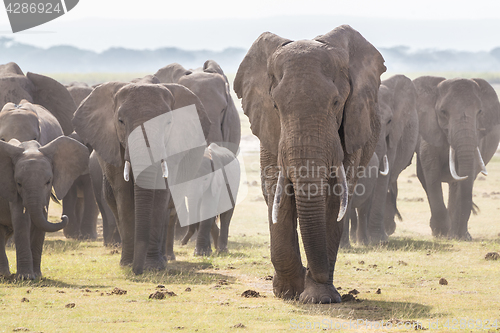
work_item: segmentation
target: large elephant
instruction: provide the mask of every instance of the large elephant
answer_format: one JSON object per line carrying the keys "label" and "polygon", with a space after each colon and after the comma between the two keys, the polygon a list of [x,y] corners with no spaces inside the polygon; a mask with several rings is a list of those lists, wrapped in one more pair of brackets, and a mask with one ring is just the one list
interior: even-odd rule
{"label": "large elephant", "polygon": [[32,279],[41,275],[40,265],[45,232],[54,232],[63,228],[67,223],[67,218],[64,214],[60,223],[51,223],[47,221],[47,209],[53,187],[58,198],[63,198],[74,180],[85,170],[88,163],[88,149],[78,142],[70,138],[62,136],[41,147],[37,141],[29,141],[22,143],[15,139],[8,142],[0,142],[0,185],[2,189],[0,193],[0,275],[9,276],[10,272],[7,257],[5,251],[5,240],[13,230],[16,248],[17,268],[17,276],[22,279]]}
{"label": "large elephant", "polygon": [[[210,255],[212,252],[210,238],[210,234],[214,239],[215,246],[219,252],[227,252],[228,234],[229,226],[233,213],[238,191],[240,178],[240,166],[237,158],[230,150],[213,143],[206,148],[203,160],[195,178],[190,184],[187,197],[189,210],[189,229],[182,241],[182,244],[186,244],[190,237],[194,234],[195,230],[199,228],[195,250],[195,255]],[[217,214],[219,215],[220,223],[220,234],[215,222]]]}
{"label": "large elephant", "polygon": [[418,139],[418,116],[416,108],[416,90],[411,80],[403,75],[395,75],[383,81],[379,89],[379,114],[381,126],[381,132],[376,149],[376,153],[380,161],[380,175],[377,179],[376,185],[372,195],[370,212],[368,224],[360,224],[360,228],[368,227],[368,231],[360,231],[358,241],[365,244],[382,242],[387,240],[389,235],[396,230],[395,215],[400,216],[397,209],[397,180],[400,174],[411,162]]}
{"label": "large elephant", "polygon": [[[498,146],[500,139],[500,104],[496,93],[489,83],[482,79],[446,79],[442,77],[424,76],[413,80],[418,95],[417,104],[420,139],[416,149],[417,155],[417,176],[426,192],[431,211],[430,225],[434,236],[447,236],[459,239],[470,240],[471,236],[468,231],[468,221],[473,208],[472,193],[474,181],[479,172],[487,173],[485,166],[493,156]],[[447,182],[449,186],[448,209],[444,204],[441,182]]]}
{"label": "large elephant", "polygon": [[[168,160],[180,160],[175,164],[180,172],[186,169],[199,167],[203,154],[204,147],[186,152],[182,147],[194,134],[192,126],[197,125],[204,140],[211,124],[200,101],[193,93],[183,86],[175,84],[159,84],[154,77],[147,77],[132,83],[110,82],[97,86],[78,108],[73,119],[75,130],[85,142],[91,145],[98,156],[99,162],[110,188],[106,193],[106,199],[115,216],[119,228],[122,244],[121,265],[132,265],[134,274],[141,274],[144,269],[161,269],[165,267],[164,245],[165,241],[165,227],[168,211],[169,191],[162,177],[177,173],[171,171],[173,164],[168,165]],[[195,105],[196,119],[183,119],[184,113],[174,113],[173,110]],[[133,170],[137,167],[144,167],[138,175]],[[176,182],[169,180],[169,187]],[[128,181],[131,175],[134,181]],[[168,156],[163,156],[166,151]]]}
{"label": "large elephant", "polygon": [[[177,83],[186,86],[199,97],[205,109],[212,124],[208,134],[207,141],[208,144],[215,143],[220,146],[228,148],[234,154],[238,154],[241,135],[241,128],[239,115],[230,93],[228,80],[218,63],[212,60],[207,60],[202,67],[194,70],[187,70],[181,65],[177,63],[173,63],[166,66],[157,71],[154,75],[163,83]],[[174,232],[169,232],[169,237],[167,246],[170,257],[174,258],[173,249],[173,238]],[[175,234],[186,231],[178,224],[176,225]],[[205,238],[209,237],[209,230],[201,228],[206,234],[200,237]],[[174,220],[177,218],[173,209],[171,216]],[[221,249],[227,250],[223,246]]]}
{"label": "large elephant", "polygon": [[[25,75],[16,63],[12,62],[4,65],[0,65],[0,107],[2,107],[7,103],[19,104],[23,99],[31,103],[40,105],[50,111],[58,121],[63,131],[64,135],[70,135],[73,131],[71,120],[76,107],[72,97],[65,87],[55,80],[49,77],[29,72]],[[30,136],[29,140],[35,139]],[[45,144],[39,141],[43,145]]]}
{"label": "large elephant", "polygon": [[[345,172],[367,164],[372,156],[379,136],[380,124],[377,114],[377,104],[380,75],[386,70],[383,57],[363,36],[349,26],[344,25],[312,40],[292,41],[268,32],[264,33],[255,41],[240,65],[234,83],[234,89],[242,101],[243,110],[250,120],[252,132],[260,139],[261,149],[260,157],[263,192],[267,204],[271,239],[271,260],[275,268],[273,291],[276,296],[289,299],[299,296],[300,302],[327,303],[342,301],[333,284],[333,275],[343,224],[337,222],[342,218],[347,207],[348,187],[356,185],[357,173]],[[308,264],[307,271],[302,265],[297,232],[297,217],[300,222],[300,229]]]}

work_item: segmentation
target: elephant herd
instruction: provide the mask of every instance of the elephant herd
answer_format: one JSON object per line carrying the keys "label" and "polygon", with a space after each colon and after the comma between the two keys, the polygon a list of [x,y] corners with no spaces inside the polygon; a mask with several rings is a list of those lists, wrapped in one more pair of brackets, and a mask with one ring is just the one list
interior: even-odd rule
{"label": "elephant herd", "polygon": [[[386,69],[383,57],[361,34],[346,24],[311,40],[292,41],[269,32],[263,33],[252,45],[240,65],[234,81],[234,89],[250,122],[252,132],[260,139],[260,162],[262,191],[268,208],[271,260],[274,267],[273,290],[276,296],[308,303],[338,303],[342,299],[333,284],[334,269],[339,246],[350,246],[350,241],[366,244],[385,242],[396,229],[395,218],[402,218],[397,207],[398,175],[410,164],[415,151],[418,178],[427,195],[431,210],[430,224],[433,235],[469,240],[468,219],[475,206],[472,200],[473,183],[479,172],[487,174],[486,165],[495,153],[500,140],[500,104],[493,88],[484,80],[422,76],[413,81],[401,74],[380,81]],[[231,97],[228,79],[218,64],[210,59],[199,69],[187,70],[178,64],[171,64],[146,77],[128,82],[108,82],[92,87],[80,83],[65,87],[47,76],[23,72],[14,62],[0,66],[0,184],[0,275],[10,275],[5,249],[6,240],[13,234],[17,257],[17,277],[31,279],[41,275],[40,264],[45,233],[64,229],[65,237],[95,239],[97,214],[102,212],[104,245],[121,244],[121,265],[130,265],[136,274],[165,268],[167,259],[174,259],[174,228],[189,225],[184,245],[198,228],[195,254],[208,255],[212,252],[211,236],[218,251],[227,251],[228,232],[235,205],[240,170],[237,161],[241,134],[239,114]],[[63,201],[63,215],[59,223],[47,222],[47,208],[51,197]],[[300,230],[307,261],[307,269],[302,263],[297,226]],[[448,208],[443,202],[442,182],[450,183]]]}

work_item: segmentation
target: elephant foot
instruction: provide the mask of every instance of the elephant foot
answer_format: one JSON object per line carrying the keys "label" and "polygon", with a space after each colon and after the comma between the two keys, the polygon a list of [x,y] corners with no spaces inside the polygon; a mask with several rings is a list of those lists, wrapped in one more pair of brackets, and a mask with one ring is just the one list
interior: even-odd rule
{"label": "elephant foot", "polygon": [[168,253],[166,256],[166,260],[169,261],[175,261],[176,259],[176,257],[174,253],[172,252],[173,253]]}
{"label": "elephant foot", "polygon": [[181,245],[186,245],[188,242],[190,238],[191,237],[185,236],[181,241]]}
{"label": "elephant foot", "polygon": [[304,291],[300,294],[299,301],[303,303],[327,304],[334,303],[341,303],[341,296],[333,285],[334,284],[326,284],[318,283],[311,278],[310,274],[306,274],[305,285]]}
{"label": "elephant foot", "polygon": [[228,250],[227,247],[223,247],[225,248],[219,248],[217,251],[218,254],[230,253],[229,252]]}
{"label": "elephant foot", "polygon": [[133,263],[133,257],[129,258],[130,257],[124,257],[122,253],[122,256],[120,262],[120,266],[131,266]]}
{"label": "elephant foot", "polygon": [[6,270],[4,267],[4,269],[0,269],[0,278],[9,278],[11,275],[9,268],[7,266]]}
{"label": "elephant foot", "polygon": [[80,239],[84,240],[88,240],[93,241],[97,240],[97,234],[91,233],[83,233],[82,231],[82,235],[81,233]]}
{"label": "elephant foot", "polygon": [[347,249],[353,248],[352,247],[348,239],[347,241],[341,241],[340,244],[340,248]]}
{"label": "elephant foot", "polygon": [[435,237],[446,237],[449,235],[451,227],[449,222],[447,223],[443,222],[443,219],[438,219],[431,217],[430,224],[430,226],[432,231],[432,235]]}
{"label": "elephant foot", "polygon": [[166,269],[166,262],[162,256],[156,258],[146,259],[146,261],[144,265],[144,270],[151,271],[158,271]]}
{"label": "elephant foot", "polygon": [[37,278],[37,276],[32,272],[27,272],[23,273],[16,273],[15,276],[15,280],[23,281],[26,280],[33,280]]}
{"label": "elephant foot", "polygon": [[69,239],[80,239],[81,237],[81,236],[78,230],[69,230],[63,229],[63,233],[66,238]]}
{"label": "elephant foot", "polygon": [[369,243],[372,245],[375,245],[384,244],[388,242],[388,235],[385,233],[371,233],[370,235],[370,239]]}
{"label": "elephant foot", "polygon": [[304,280],[306,271],[305,267],[302,267],[298,274],[294,276],[289,278],[285,278],[282,274],[275,272],[273,279],[273,292],[276,297],[282,298],[288,300],[297,299],[304,290]]}
{"label": "elephant foot", "polygon": [[194,255],[197,256],[210,256],[212,254],[212,250],[210,245],[209,247],[205,248],[195,248]]}
{"label": "elephant foot", "polygon": [[458,240],[467,241],[472,241],[472,237],[468,231],[464,234],[458,235],[459,234],[452,235],[450,238]]}

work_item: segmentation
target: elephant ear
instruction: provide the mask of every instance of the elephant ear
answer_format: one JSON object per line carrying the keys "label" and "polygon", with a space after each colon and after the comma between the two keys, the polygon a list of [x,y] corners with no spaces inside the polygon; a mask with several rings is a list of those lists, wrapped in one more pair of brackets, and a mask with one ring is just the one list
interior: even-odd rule
{"label": "elephant ear", "polygon": [[162,83],[177,83],[182,76],[191,74],[192,72],[193,71],[187,70],[181,65],[177,63],[172,63],[158,70],[154,75]]}
{"label": "elephant ear", "polygon": [[223,141],[219,144],[224,146],[236,154],[240,143],[241,135],[241,128],[239,115],[234,102],[231,96],[229,82],[227,78],[219,64],[213,60],[207,60],[204,64],[203,68],[204,72],[218,74],[224,78],[225,84],[226,107],[222,112],[221,129]]}
{"label": "elephant ear", "polygon": [[386,71],[383,58],[379,51],[358,32],[347,25],[342,25],[324,35],[316,37],[315,40],[331,46],[335,48],[340,48],[346,51],[348,55],[348,74],[351,85],[351,90],[344,107],[343,128],[344,142],[347,154],[351,154],[355,151],[363,147],[373,136],[378,130],[379,126],[377,112],[378,91],[380,84],[380,75]]}
{"label": "elephant ear", "polygon": [[33,103],[41,105],[51,112],[57,119],[65,135],[70,135],[73,131],[71,120],[77,107],[71,95],[65,87],[55,80],[49,77],[33,73],[28,72],[26,76],[32,82],[35,87],[33,94]]}
{"label": "elephant ear", "polygon": [[61,136],[50,142],[38,150],[52,161],[53,173],[53,185],[57,198],[61,199],[66,195],[76,178],[83,174],[88,170],[89,158],[89,152],[86,146],[69,137]]}
{"label": "elephant ear", "polygon": [[14,178],[14,162],[17,158],[23,154],[24,150],[23,148],[19,146],[20,142],[14,139],[8,143],[0,140],[0,189],[0,196],[5,199],[11,202],[15,201],[17,196],[17,189],[16,184]]}
{"label": "elephant ear", "polygon": [[104,161],[117,167],[121,167],[122,161],[120,150],[120,143],[116,131],[114,120],[114,98],[119,89],[128,83],[116,82],[109,82],[97,86],[92,92],[80,105],[75,113],[73,120],[73,126],[80,137],[86,144],[90,144]]}
{"label": "elephant ear", "polygon": [[251,124],[252,133],[258,137],[262,146],[273,154],[277,156],[280,134],[280,123],[278,115],[274,110],[274,104],[269,93],[272,82],[268,72],[268,60],[278,48],[293,41],[284,38],[269,32],[265,32],[254,42],[239,67],[234,82],[234,89],[238,97],[242,99],[242,105],[244,112],[248,117]]}
{"label": "elephant ear", "polygon": [[391,128],[389,134],[389,146],[392,147],[399,142],[404,133],[403,133],[406,128],[407,123],[416,113],[416,90],[411,80],[407,77],[403,75],[395,75],[388,79],[383,81],[382,85],[388,87],[391,92],[389,104],[392,110]]}
{"label": "elephant ear", "polygon": [[478,116],[478,120],[480,132],[483,136],[490,132],[496,125],[500,124],[500,103],[497,95],[494,89],[488,82],[483,79],[477,78],[472,79],[479,85],[480,89],[480,96],[482,103],[482,113]]}
{"label": "elephant ear", "polygon": [[438,147],[447,142],[447,138],[439,126],[436,111],[436,105],[438,97],[438,85],[446,79],[442,77],[427,76],[423,76],[413,80],[413,83],[417,93],[417,110],[419,121],[419,132],[423,139],[434,146]]}
{"label": "elephant ear", "polygon": [[172,111],[186,106],[194,104],[195,105],[203,132],[205,138],[207,138],[211,126],[211,122],[205,109],[199,98],[190,90],[182,85],[177,84],[173,83],[163,84],[172,94],[174,98],[174,104],[170,106]]}

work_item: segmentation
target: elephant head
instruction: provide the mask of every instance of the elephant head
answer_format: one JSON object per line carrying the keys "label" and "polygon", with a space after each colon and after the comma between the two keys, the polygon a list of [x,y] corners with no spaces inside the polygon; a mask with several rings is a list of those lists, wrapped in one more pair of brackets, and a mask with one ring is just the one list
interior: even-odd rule
{"label": "elephant head", "polygon": [[237,154],[241,136],[241,129],[239,116],[230,93],[229,82],[221,67],[214,60],[207,60],[202,67],[194,70],[187,70],[179,64],[175,63],[166,66],[157,71],[155,74],[159,81],[165,83],[178,83],[188,88],[198,96],[203,104],[212,123],[207,139],[209,143],[214,142],[231,150],[233,154]]}
{"label": "elephant head", "polygon": [[[300,188],[320,189],[319,194],[313,195],[307,191],[295,191],[300,225],[325,225],[325,195],[324,187],[328,182],[331,168],[338,168],[338,183],[345,183],[341,177],[345,166],[366,165],[371,157],[379,131],[379,121],[376,113],[377,97],[381,74],[385,71],[384,60],[378,51],[356,31],[348,26],[342,26],[312,40],[292,41],[268,32],[262,34],[254,43],[238,69],[234,84],[235,91],[242,100],[243,110],[250,120],[252,132],[260,139],[261,146],[278,158],[278,163],[287,174],[279,179],[288,178],[296,190]],[[322,232],[322,228],[304,227],[312,232]],[[300,168],[307,168],[307,174],[299,175]],[[355,184],[356,178],[355,172],[350,180]],[[344,207],[339,211],[339,217],[346,211]],[[343,199],[343,206],[348,205]],[[345,187],[343,193],[349,192]]]}
{"label": "elephant head", "polygon": [[79,106],[84,99],[92,92],[93,88],[89,86],[85,83],[79,82],[73,82],[65,87],[67,88],[67,89],[74,101],[76,106]]}
{"label": "elephant head", "polygon": [[485,165],[479,147],[481,141],[494,127],[500,123],[500,105],[497,95],[489,83],[482,79],[465,79],[461,78],[447,79],[440,77],[425,76],[417,78],[413,81],[418,94],[417,105],[419,120],[419,133],[426,142],[436,147],[446,147],[449,151],[449,164],[450,174],[456,182],[468,179],[472,181],[480,170],[486,174]]}
{"label": "elephant head", "polygon": [[10,102],[16,104],[20,104],[23,99],[31,103],[41,105],[52,113],[57,119],[65,135],[69,135],[73,130],[71,119],[76,107],[75,102],[65,87],[55,80],[46,76],[29,72],[25,75],[16,63],[12,62],[4,65],[0,65],[0,107]]}
{"label": "elephant head", "polygon": [[[176,84],[159,84],[155,78],[148,77],[133,83],[110,82],[97,86],[87,98],[81,103],[74,116],[73,123],[78,134],[86,143],[90,144],[104,162],[119,168],[123,168],[125,181],[129,180],[132,160],[132,173],[134,182],[135,220],[135,232],[133,270],[138,274],[142,273],[147,252],[155,191],[167,188],[161,174],[166,177],[168,172],[175,175],[174,179],[169,178],[169,186],[183,181],[183,171],[201,161],[203,149],[197,162],[189,159],[197,157],[196,153],[189,154],[190,147],[183,148],[188,140],[194,136],[196,130],[201,132],[202,139],[206,138],[210,123],[203,106],[198,98],[186,87]],[[183,117],[183,113],[179,111],[194,104],[195,119]],[[167,158],[174,162],[167,167]],[[158,183],[163,182],[163,187],[157,187]],[[175,173],[170,169],[177,166]],[[160,160],[162,169],[160,174]]]}
{"label": "elephant head", "polygon": [[89,154],[87,148],[78,142],[68,137],[60,137],[41,147],[37,141],[29,141],[21,143],[15,139],[8,142],[0,142],[0,167],[2,171],[0,175],[0,185],[2,189],[0,195],[10,202],[15,202],[20,198],[24,208],[30,215],[32,221],[38,228],[47,232],[57,231],[65,227],[67,223],[67,217],[63,216],[62,222],[53,224],[47,221],[46,217],[52,186],[56,195],[60,200],[64,197],[75,179],[83,173],[88,166],[88,160]]}

